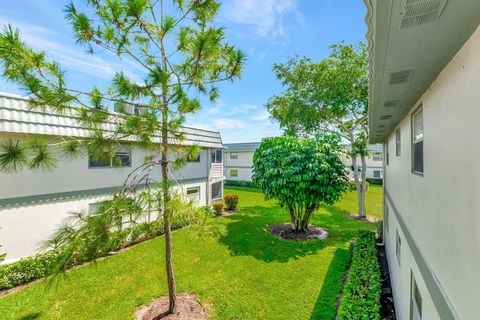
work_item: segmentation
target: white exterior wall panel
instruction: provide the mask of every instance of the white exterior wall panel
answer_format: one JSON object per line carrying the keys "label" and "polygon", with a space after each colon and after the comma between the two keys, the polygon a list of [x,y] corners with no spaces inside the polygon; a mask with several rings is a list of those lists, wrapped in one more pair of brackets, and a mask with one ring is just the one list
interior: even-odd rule
{"label": "white exterior wall panel", "polygon": [[[480,169],[478,162],[480,151],[476,142],[480,132],[480,109],[478,105],[480,98],[480,31],[477,30],[422,96],[416,106],[423,104],[424,148],[424,176],[411,174],[411,111],[398,125],[401,131],[401,156],[395,156],[395,132],[392,132],[388,140],[390,155],[389,164],[386,168],[385,189],[406,225],[409,233],[420,253],[410,257],[414,250],[406,245],[408,241],[403,241],[402,248],[405,258],[399,271],[395,267],[395,240],[388,234],[387,245],[391,276],[394,285],[397,310],[401,319],[406,319],[409,306],[410,282],[405,275],[411,269],[418,270],[419,265],[418,261],[424,260],[435,281],[430,281],[423,286],[420,273],[417,278],[423,298],[427,301],[431,298],[435,301],[435,292],[432,288],[439,287],[452,310],[462,319],[474,319],[478,317],[477,303],[480,299],[480,205]],[[424,306],[426,315],[423,319],[436,319],[432,303]],[[395,216],[390,209],[389,218],[391,222],[395,221]],[[395,225],[388,231],[393,234]]]}

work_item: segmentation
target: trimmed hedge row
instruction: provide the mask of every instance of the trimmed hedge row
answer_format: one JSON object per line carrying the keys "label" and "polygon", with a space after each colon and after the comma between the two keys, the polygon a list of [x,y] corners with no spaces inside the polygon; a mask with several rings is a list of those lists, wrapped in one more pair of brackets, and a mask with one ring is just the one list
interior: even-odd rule
{"label": "trimmed hedge row", "polygon": [[379,186],[383,185],[383,179],[381,178],[367,178],[366,181],[370,183],[372,185],[381,185]]}
{"label": "trimmed hedge row", "polygon": [[344,287],[341,303],[338,315],[340,320],[353,320],[359,319],[380,320],[380,311],[381,281],[380,270],[377,258],[377,252],[375,234],[369,231],[359,231],[353,250],[352,261],[347,281]]}
{"label": "trimmed hedge row", "polygon": [[233,186],[248,187],[252,187],[256,188],[257,186],[252,181],[234,180],[225,180],[224,183],[225,186]]}
{"label": "trimmed hedge row", "polygon": [[[4,290],[18,286],[53,274],[55,267],[54,262],[60,253],[59,249],[55,249],[26,258],[24,258],[17,262],[8,265],[0,266],[0,290]],[[110,237],[110,242],[108,247],[108,251],[100,253],[95,258],[100,258],[109,255],[110,253],[153,238],[163,234],[163,222],[161,220],[151,223],[145,223],[141,224],[115,232]],[[72,260],[70,267],[82,264],[91,261],[88,257],[78,253]],[[185,221],[177,221],[172,227],[172,229],[179,229],[189,224]],[[211,210],[209,206],[205,210]]]}

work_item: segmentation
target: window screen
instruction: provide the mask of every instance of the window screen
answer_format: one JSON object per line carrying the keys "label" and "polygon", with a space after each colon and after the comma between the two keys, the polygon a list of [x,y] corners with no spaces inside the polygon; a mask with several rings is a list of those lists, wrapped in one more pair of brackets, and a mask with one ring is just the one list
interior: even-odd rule
{"label": "window screen", "polygon": [[216,182],[218,183],[213,183],[211,186],[212,195],[212,199],[217,199],[222,197],[222,182]]}
{"label": "window screen", "polygon": [[423,148],[424,135],[423,126],[423,109],[421,108],[413,114],[412,119],[412,171],[416,173],[422,173],[422,175],[424,171]]}
{"label": "window screen", "polygon": [[211,162],[214,163],[222,163],[222,150],[220,149],[216,149],[218,150],[212,150],[211,155]]}

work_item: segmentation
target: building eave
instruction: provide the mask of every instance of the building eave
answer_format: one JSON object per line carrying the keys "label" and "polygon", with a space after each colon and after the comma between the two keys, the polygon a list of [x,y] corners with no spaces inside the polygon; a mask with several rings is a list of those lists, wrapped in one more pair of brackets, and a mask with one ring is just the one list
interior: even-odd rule
{"label": "building eave", "polygon": [[[437,5],[436,12],[428,22],[418,20],[407,20],[409,12],[406,7],[411,1],[375,0],[364,0],[367,10],[366,16],[369,68],[369,126],[371,143],[381,143],[395,130],[397,125],[408,113],[411,109],[418,105],[419,100],[446,65],[455,55],[478,26],[480,22],[480,0],[464,0],[461,5],[452,0],[441,0],[435,3]],[[414,10],[429,7],[427,6],[419,7]]]}

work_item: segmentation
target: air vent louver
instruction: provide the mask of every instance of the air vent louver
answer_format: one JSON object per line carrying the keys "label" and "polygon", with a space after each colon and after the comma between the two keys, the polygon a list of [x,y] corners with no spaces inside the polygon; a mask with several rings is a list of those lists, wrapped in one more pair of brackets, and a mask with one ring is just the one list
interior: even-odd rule
{"label": "air vent louver", "polygon": [[384,107],[387,108],[397,107],[399,105],[400,101],[398,100],[389,100],[384,102]]}
{"label": "air vent louver", "polygon": [[380,119],[383,120],[387,120],[391,118],[393,116],[389,115],[383,115],[385,116],[381,116]]}
{"label": "air vent louver", "polygon": [[407,82],[410,78],[413,72],[412,70],[405,70],[401,71],[395,72],[390,73],[389,84],[392,85],[399,84]]}
{"label": "air vent louver", "polygon": [[420,25],[437,20],[441,14],[447,0],[406,0],[402,18],[401,23],[400,29],[404,29]]}

